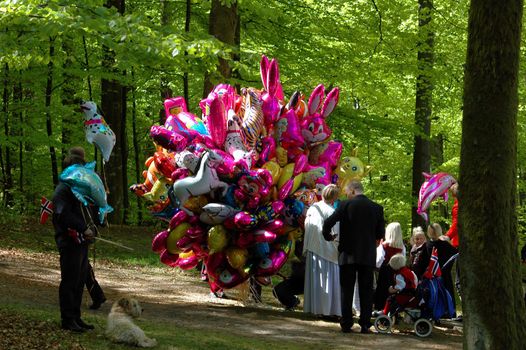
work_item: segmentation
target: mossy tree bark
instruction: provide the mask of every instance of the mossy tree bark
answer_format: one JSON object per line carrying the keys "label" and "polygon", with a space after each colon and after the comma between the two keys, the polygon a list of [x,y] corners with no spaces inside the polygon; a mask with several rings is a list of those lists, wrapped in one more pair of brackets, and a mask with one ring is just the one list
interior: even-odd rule
{"label": "mossy tree bark", "polygon": [[412,188],[413,205],[412,206],[412,227],[420,226],[425,227],[426,223],[422,217],[417,214],[417,201],[421,185],[425,180],[422,173],[430,171],[431,156],[430,153],[430,137],[432,106],[432,99],[433,83],[432,74],[434,58],[434,32],[432,28],[432,22],[433,0],[418,0],[419,8],[418,12],[419,20],[419,32],[418,55],[417,59],[418,71],[416,86],[415,119],[416,133],[414,137]]}
{"label": "mossy tree bark", "polygon": [[524,349],[526,336],[526,313],[522,294],[519,267],[516,208],[516,180],[518,84],[519,55],[523,4],[523,0],[472,0],[469,15],[467,60],[465,69],[463,127],[461,151],[459,206],[460,258],[464,321],[464,347],[470,349]]}

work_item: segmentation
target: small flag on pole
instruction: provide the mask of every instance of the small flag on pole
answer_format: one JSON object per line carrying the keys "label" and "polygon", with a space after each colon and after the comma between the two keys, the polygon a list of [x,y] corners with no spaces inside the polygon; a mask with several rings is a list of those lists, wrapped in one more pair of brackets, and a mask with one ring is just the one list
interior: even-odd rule
{"label": "small flag on pole", "polygon": [[48,218],[48,216],[53,214],[53,204],[51,201],[44,197],[43,196],[41,200],[40,215],[40,224],[45,224]]}
{"label": "small flag on pole", "polygon": [[430,279],[441,276],[441,272],[440,265],[438,259],[438,255],[436,247],[434,247],[432,251],[432,254],[430,258],[429,264],[424,275],[425,278]]}

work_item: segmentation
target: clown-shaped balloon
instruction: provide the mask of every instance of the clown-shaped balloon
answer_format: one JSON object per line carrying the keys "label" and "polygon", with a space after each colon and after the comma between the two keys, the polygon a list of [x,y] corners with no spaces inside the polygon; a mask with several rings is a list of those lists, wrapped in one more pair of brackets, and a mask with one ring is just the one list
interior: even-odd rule
{"label": "clown-shaped balloon", "polygon": [[97,112],[97,106],[93,101],[88,101],[81,104],[80,106],[84,113],[84,128],[87,141],[92,144],[95,144],[100,151],[101,151],[104,162],[108,162],[113,148],[116,142],[116,137],[114,133],[110,128],[104,119],[104,117]]}
{"label": "clown-shaped balloon", "polygon": [[108,205],[106,193],[104,185],[102,181],[95,171],[95,161],[84,165],[78,164],[74,164],[68,167],[60,174],[59,179],[62,182],[68,185],[77,199],[85,206],[93,204],[99,207],[98,213],[100,222],[103,222],[106,214],[112,212],[113,208]]}

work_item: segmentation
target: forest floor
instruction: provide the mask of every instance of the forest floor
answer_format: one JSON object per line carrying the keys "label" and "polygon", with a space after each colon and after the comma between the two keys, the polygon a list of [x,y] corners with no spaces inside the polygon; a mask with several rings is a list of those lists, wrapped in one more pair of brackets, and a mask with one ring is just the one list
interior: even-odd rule
{"label": "forest floor", "polygon": [[[411,326],[395,326],[394,333],[383,335],[374,333],[365,335],[359,333],[359,328],[356,324],[351,334],[341,334],[338,323],[327,322],[305,314],[301,311],[284,311],[273,297],[269,288],[264,288],[262,304],[250,303],[246,286],[227,291],[228,299],[211,298],[207,284],[199,280],[197,271],[183,271],[159,265],[153,266],[121,263],[98,257],[94,267],[98,280],[105,292],[108,300],[97,312],[87,309],[90,302],[88,294],[84,293],[82,310],[84,318],[97,326],[90,336],[78,336],[59,330],[58,286],[60,278],[58,254],[51,251],[30,251],[11,246],[13,242],[3,240],[0,234],[0,340],[0,349],[9,348],[55,348],[94,349],[115,348],[103,337],[105,322],[113,301],[123,295],[129,295],[139,299],[145,311],[138,323],[147,333],[158,339],[160,349],[192,349],[203,348],[226,349],[371,349],[462,349],[462,333],[458,327],[435,326],[430,337],[422,339],[415,336]],[[49,338],[45,347],[41,343],[45,337]]]}

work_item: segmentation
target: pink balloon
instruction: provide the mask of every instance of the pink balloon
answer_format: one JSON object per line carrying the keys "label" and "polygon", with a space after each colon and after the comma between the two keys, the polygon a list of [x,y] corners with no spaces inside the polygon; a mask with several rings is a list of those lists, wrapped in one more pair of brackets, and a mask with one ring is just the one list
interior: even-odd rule
{"label": "pink balloon", "polygon": [[179,96],[178,97],[167,99],[164,102],[165,113],[167,118],[171,115],[176,115],[180,113],[181,112],[188,112],[187,106],[185,101],[183,97]]}
{"label": "pink balloon", "polygon": [[287,254],[283,250],[279,249],[271,252],[268,258],[265,258],[261,260],[256,269],[256,276],[269,276],[273,275],[278,272],[287,260]]}
{"label": "pink balloon", "polygon": [[232,288],[238,285],[243,282],[248,278],[248,273],[246,276],[242,276],[240,272],[229,266],[228,266],[224,270],[220,271],[218,278],[215,282],[216,284],[225,289]]}
{"label": "pink balloon", "polygon": [[170,253],[166,250],[165,250],[161,252],[160,257],[160,261],[166,265],[170,266],[171,267],[177,267],[178,265],[177,261],[179,256],[177,255],[179,254],[172,254]]}
{"label": "pink balloon", "polygon": [[278,198],[282,201],[290,195],[293,187],[294,186],[294,182],[293,179],[289,179],[281,188],[278,193]]}
{"label": "pink balloon", "polygon": [[251,246],[256,243],[271,242],[275,240],[277,236],[277,234],[267,230],[260,229],[252,232],[241,232],[235,243],[241,248],[247,248]]}
{"label": "pink balloon", "polygon": [[185,222],[189,217],[189,215],[185,212],[181,210],[174,215],[170,221],[169,226],[170,230],[172,230],[177,226],[183,222]]}
{"label": "pink balloon", "polygon": [[246,209],[253,209],[258,206],[262,198],[269,194],[272,183],[272,175],[267,169],[259,169],[255,171],[244,171],[238,180],[237,187],[234,191],[234,196],[238,203],[241,203],[242,207]]}
{"label": "pink balloon", "polygon": [[218,278],[217,277],[218,272],[217,271],[220,266],[226,263],[226,258],[224,252],[217,252],[219,253],[210,254],[206,260],[204,261],[208,275],[214,278]]}
{"label": "pink balloon", "polygon": [[423,217],[428,222],[428,216],[426,212],[432,202],[439,197],[443,197],[444,201],[447,201],[448,197],[448,190],[456,181],[452,176],[446,173],[442,172],[434,175],[423,173],[423,174],[427,181],[423,183],[420,190],[418,204],[417,213]]}
{"label": "pink balloon", "polygon": [[276,157],[276,143],[273,137],[269,136],[268,136],[261,138],[261,151],[259,155],[258,163],[257,163],[260,167],[271,159]]}
{"label": "pink balloon", "polygon": [[202,227],[198,226],[192,226],[187,230],[186,234],[189,238],[196,239],[204,237],[205,231]]}
{"label": "pink balloon", "polygon": [[194,239],[190,238],[189,236],[185,235],[177,241],[176,246],[184,252],[191,250],[192,246],[193,242],[194,244]]}
{"label": "pink balloon", "polygon": [[221,147],[224,143],[226,135],[226,111],[224,103],[218,95],[214,93],[211,93],[212,97],[211,100],[209,95],[208,99],[210,99],[209,106],[209,114],[206,116],[205,123],[210,134],[212,138],[218,147]]}
{"label": "pink balloon", "polygon": [[318,187],[319,184],[322,187],[331,183],[330,168],[327,163],[321,163],[315,166],[307,165],[304,171],[302,181],[307,187],[313,189]]}
{"label": "pink balloon", "polygon": [[236,227],[240,230],[249,230],[253,228],[257,225],[257,217],[247,212],[238,212],[234,217],[234,222]]}
{"label": "pink balloon", "polygon": [[169,235],[169,231],[165,230],[160,232],[153,238],[152,243],[152,251],[159,253],[166,249],[166,242],[167,238]]}
{"label": "pink balloon", "polygon": [[278,232],[283,228],[284,224],[284,222],[283,221],[279,219],[275,219],[265,224],[265,225],[263,228],[263,229],[274,232]]}
{"label": "pink balloon", "polygon": [[276,123],[274,132],[277,140],[283,148],[288,149],[292,149],[303,146],[304,141],[300,129],[300,125],[297,117],[294,111],[292,109],[280,117]]}
{"label": "pink balloon", "polygon": [[340,159],[342,153],[343,147],[341,143],[337,141],[329,141],[329,142],[318,145],[314,147],[311,151],[309,155],[309,163],[313,165],[318,165],[321,163],[326,163],[333,169],[336,167]]}
{"label": "pink balloon", "polygon": [[162,147],[172,151],[178,152],[184,150],[188,142],[185,136],[174,131],[169,130],[164,127],[155,125],[150,128],[150,135],[156,143]]}
{"label": "pink balloon", "polygon": [[308,163],[308,160],[306,155],[304,154],[300,154],[295,158],[295,162],[293,171],[293,175],[294,177],[303,172]]}
{"label": "pink balloon", "polygon": [[181,269],[186,270],[192,269],[196,267],[199,261],[199,260],[196,255],[191,255],[191,256],[183,258],[179,257],[177,261],[177,264]]}

